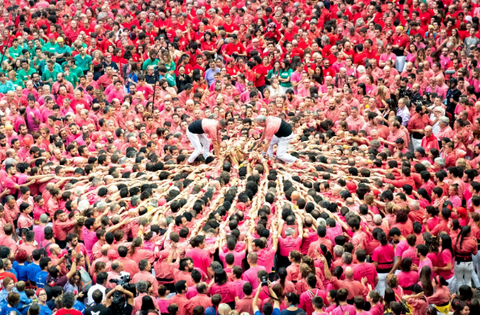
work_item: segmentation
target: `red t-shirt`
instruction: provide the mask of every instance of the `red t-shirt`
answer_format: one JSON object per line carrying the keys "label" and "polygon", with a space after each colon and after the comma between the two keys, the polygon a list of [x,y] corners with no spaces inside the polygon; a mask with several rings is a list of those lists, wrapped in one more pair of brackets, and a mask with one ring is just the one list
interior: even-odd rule
{"label": "red t-shirt", "polygon": [[61,315],[82,315],[82,312],[79,311],[74,309],[68,310],[64,308],[58,310],[56,314]]}
{"label": "red t-shirt", "polygon": [[261,65],[257,65],[253,70],[255,73],[256,74],[260,74],[260,77],[256,78],[254,84],[255,87],[260,87],[265,85],[265,76],[266,76],[268,71],[267,68],[260,64]]}

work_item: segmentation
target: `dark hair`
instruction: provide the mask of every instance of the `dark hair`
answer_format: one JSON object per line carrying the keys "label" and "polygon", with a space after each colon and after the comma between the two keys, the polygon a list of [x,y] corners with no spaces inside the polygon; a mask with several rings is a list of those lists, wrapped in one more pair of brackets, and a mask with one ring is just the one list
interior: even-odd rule
{"label": "dark hair", "polygon": [[457,237],[457,238],[454,250],[461,249],[462,247],[463,242],[465,237],[470,234],[471,230],[471,227],[467,225],[467,226],[462,227],[460,234],[460,237]]}

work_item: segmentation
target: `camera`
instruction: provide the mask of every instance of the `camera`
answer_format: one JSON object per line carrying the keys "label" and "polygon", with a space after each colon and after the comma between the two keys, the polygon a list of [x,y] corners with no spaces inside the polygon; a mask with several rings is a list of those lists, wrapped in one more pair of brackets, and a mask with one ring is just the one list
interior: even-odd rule
{"label": "camera", "polygon": [[[120,278],[118,279],[110,279],[109,282],[111,283],[115,283],[116,285],[120,285],[125,290],[127,290],[133,293],[136,292],[135,289],[135,285],[129,283],[131,279],[130,280],[130,275],[127,273],[123,273],[122,271]],[[125,306],[126,300],[123,293],[119,291],[115,291],[113,295],[113,299],[112,304],[114,309],[120,312],[123,308]]]}
{"label": "camera", "polygon": [[119,279],[110,279],[110,283],[114,283],[123,287],[126,289],[125,286],[126,285],[130,282],[130,275],[128,274],[122,274]]}
{"label": "camera", "polygon": [[261,285],[263,286],[267,286],[268,284],[268,276],[262,276],[261,279]]}

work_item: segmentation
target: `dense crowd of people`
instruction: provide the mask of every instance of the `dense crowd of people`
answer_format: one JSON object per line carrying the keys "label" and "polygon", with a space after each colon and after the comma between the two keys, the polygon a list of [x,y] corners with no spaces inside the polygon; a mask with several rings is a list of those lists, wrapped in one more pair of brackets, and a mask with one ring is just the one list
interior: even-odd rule
{"label": "dense crowd of people", "polygon": [[480,6],[473,0],[324,1],[234,0],[59,0],[1,1],[0,6],[0,293],[0,315],[400,315],[480,314],[476,291],[480,286],[480,99]]}

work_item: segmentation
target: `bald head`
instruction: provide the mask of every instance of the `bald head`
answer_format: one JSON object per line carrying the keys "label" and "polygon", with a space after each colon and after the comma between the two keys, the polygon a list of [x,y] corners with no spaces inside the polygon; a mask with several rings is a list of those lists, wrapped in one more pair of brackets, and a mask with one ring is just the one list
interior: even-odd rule
{"label": "bald head", "polygon": [[352,279],[354,274],[353,268],[349,267],[348,266],[345,270],[345,277],[348,279]]}

